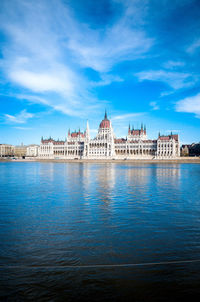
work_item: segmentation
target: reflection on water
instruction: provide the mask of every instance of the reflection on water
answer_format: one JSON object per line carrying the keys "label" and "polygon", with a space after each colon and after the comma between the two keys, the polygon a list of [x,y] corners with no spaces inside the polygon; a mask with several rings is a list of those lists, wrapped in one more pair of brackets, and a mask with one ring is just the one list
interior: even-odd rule
{"label": "reflection on water", "polygon": [[88,300],[99,301],[103,300],[150,301],[175,301],[179,298],[187,296],[191,298],[200,293],[199,285],[200,279],[199,275],[200,263],[180,264],[140,267],[81,268],[76,266],[102,264],[142,263],[194,259],[200,258],[200,239],[200,166],[196,164],[147,164],[141,165],[108,163],[104,164],[79,163],[75,164],[33,163],[0,163],[0,240],[1,244],[0,257],[0,287],[0,300],[13,301],[55,301]]}

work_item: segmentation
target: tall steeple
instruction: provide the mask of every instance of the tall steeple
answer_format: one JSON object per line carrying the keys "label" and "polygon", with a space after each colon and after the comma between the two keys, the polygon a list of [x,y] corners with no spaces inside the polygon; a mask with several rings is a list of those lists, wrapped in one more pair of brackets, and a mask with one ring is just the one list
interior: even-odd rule
{"label": "tall steeple", "polygon": [[104,119],[107,120],[107,111],[105,109],[105,114]]}
{"label": "tall steeple", "polygon": [[87,122],[85,134],[86,138],[89,139],[90,138],[89,127],[89,123],[87,119]]}

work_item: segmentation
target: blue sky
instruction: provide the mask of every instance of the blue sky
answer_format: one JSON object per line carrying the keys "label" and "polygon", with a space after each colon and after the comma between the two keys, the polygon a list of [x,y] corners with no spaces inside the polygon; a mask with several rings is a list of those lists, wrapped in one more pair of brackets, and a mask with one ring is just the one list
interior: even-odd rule
{"label": "blue sky", "polygon": [[200,2],[190,0],[154,0],[150,1],[130,0],[27,0],[1,0],[0,13],[0,143],[24,144],[39,143],[41,136],[64,139],[69,128],[73,130],[80,128],[84,130],[88,118],[91,130],[91,137],[95,135],[106,108],[113,125],[115,134],[119,137],[126,137],[129,123],[135,127],[146,123],[148,138],[157,138],[158,132],[166,134],[172,131],[179,134],[181,143],[200,142]]}

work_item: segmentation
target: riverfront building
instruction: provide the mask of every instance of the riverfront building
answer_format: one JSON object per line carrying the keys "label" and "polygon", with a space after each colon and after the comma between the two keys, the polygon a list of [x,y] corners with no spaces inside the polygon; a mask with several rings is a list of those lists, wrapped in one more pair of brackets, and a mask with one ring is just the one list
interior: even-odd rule
{"label": "riverfront building", "polygon": [[5,144],[0,144],[0,158],[3,158],[10,157],[14,156],[14,147],[13,145]]}
{"label": "riverfront building", "polygon": [[176,158],[180,156],[179,138],[177,134],[172,134],[165,136],[159,134],[157,139],[151,140],[147,138],[146,126],[141,125],[140,129],[128,128],[128,133],[126,138],[116,138],[112,126],[111,122],[108,118],[106,112],[104,118],[100,123],[97,136],[91,140],[90,134],[88,121],[85,132],[78,131],[72,132],[69,130],[65,141],[55,140],[50,137],[49,139],[41,139],[41,143],[38,149],[38,157],[42,159],[152,159],[157,158],[159,159]]}
{"label": "riverfront building", "polygon": [[39,146],[34,144],[30,145],[28,145],[26,149],[26,157],[37,157],[38,155],[38,150]]}

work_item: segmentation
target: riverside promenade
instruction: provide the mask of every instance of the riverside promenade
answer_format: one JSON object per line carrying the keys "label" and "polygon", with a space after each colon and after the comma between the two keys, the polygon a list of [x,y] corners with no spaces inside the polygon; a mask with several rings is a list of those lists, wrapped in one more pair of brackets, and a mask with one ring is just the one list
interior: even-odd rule
{"label": "riverside promenade", "polygon": [[17,159],[6,159],[0,158],[0,162],[41,162],[66,163],[114,163],[127,164],[132,163],[136,164],[163,163],[171,163],[175,164],[184,163],[200,163],[200,157],[179,157],[181,158],[171,159],[150,159],[152,160],[146,159],[129,159],[125,160],[117,159],[97,159],[99,160],[93,159],[76,159],[78,160],[72,159],[39,159],[35,158]]}

